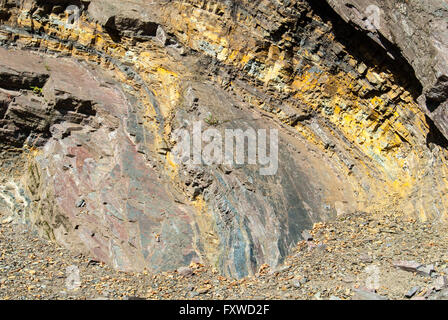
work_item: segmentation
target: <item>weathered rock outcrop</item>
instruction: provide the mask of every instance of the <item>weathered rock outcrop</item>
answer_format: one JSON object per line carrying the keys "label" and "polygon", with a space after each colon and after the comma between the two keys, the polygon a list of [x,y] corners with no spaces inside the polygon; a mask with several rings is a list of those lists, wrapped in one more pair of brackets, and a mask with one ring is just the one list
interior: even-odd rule
{"label": "weathered rock outcrop", "polygon": [[[210,263],[223,273],[239,277],[254,273],[261,264],[277,265],[288,253],[289,249],[313,223],[356,211],[390,210],[424,219],[446,220],[446,142],[416,103],[423,81],[412,76],[412,70],[403,59],[393,60],[381,46],[332,16],[328,9],[307,1],[165,1],[5,1],[1,2],[0,55],[0,142],[4,182],[0,186],[0,208],[11,211],[37,226],[41,233],[67,246],[84,252],[123,270],[169,270],[197,261]],[[195,122],[224,136],[226,129],[279,131],[278,170],[275,175],[261,175],[259,165],[190,164],[175,162],[178,128],[192,132]]]}
{"label": "weathered rock outcrop", "polygon": [[413,68],[418,79],[423,87],[422,95],[419,100],[421,106],[446,137],[448,137],[448,2],[441,0],[411,1],[407,2],[390,0],[384,1],[359,0],[349,1],[329,0],[327,1],[344,20],[352,23],[371,36],[375,41],[381,45],[393,56],[402,55]]}

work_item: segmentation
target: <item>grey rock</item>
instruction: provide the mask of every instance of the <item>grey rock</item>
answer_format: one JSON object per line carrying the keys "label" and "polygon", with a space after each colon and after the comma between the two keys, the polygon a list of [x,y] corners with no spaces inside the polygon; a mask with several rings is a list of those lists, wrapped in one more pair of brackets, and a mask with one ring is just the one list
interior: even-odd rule
{"label": "grey rock", "polygon": [[405,297],[410,298],[411,298],[420,291],[420,287],[419,286],[415,286],[411,288],[405,295]]}
{"label": "grey rock", "polygon": [[434,282],[434,289],[437,291],[439,291],[448,287],[448,280],[446,276],[440,276],[436,278]]}
{"label": "grey rock", "polygon": [[414,261],[398,261],[393,263],[393,266],[405,271],[412,272],[418,272],[418,268],[422,266],[421,264]]}
{"label": "grey rock", "polygon": [[388,300],[388,298],[380,295],[373,292],[362,290],[355,290],[355,294],[353,298],[353,300]]}
{"label": "grey rock", "polygon": [[418,296],[414,296],[414,297],[410,299],[412,300],[426,300],[426,297]]}
{"label": "grey rock", "polygon": [[365,254],[364,254],[360,256],[360,261],[364,263],[372,263],[373,261],[373,260],[369,255]]}
{"label": "grey rock", "polygon": [[448,300],[448,289],[444,289],[428,297],[428,300]]}
{"label": "grey rock", "polygon": [[158,26],[156,34],[156,38],[163,46],[167,45],[168,41],[168,39],[166,33],[162,27],[160,26]]}
{"label": "grey rock", "polygon": [[178,274],[185,277],[188,277],[193,275],[193,270],[191,268],[187,267],[182,267],[177,269]]}
{"label": "grey rock", "polygon": [[435,272],[434,265],[430,264],[431,265],[423,265],[417,268],[417,273],[423,276],[427,276],[429,277]]}
{"label": "grey rock", "polygon": [[298,280],[293,280],[291,283],[292,286],[296,288],[297,288],[297,289],[302,287],[302,283]]}
{"label": "grey rock", "polygon": [[302,284],[303,285],[309,281],[307,277],[303,277],[299,280],[300,284]]}
{"label": "grey rock", "polygon": [[147,300],[145,299],[140,297],[132,296],[126,296],[128,297],[124,297],[123,300]]}
{"label": "grey rock", "polygon": [[146,37],[150,36],[152,37],[157,35],[158,24],[154,21],[157,21],[156,14],[149,4],[134,2],[126,2],[119,0],[93,0],[88,8],[88,13],[94,20],[107,29],[116,32],[122,36]]}
{"label": "grey rock", "polygon": [[313,240],[313,236],[311,234],[309,230],[303,230],[301,234],[303,239],[306,241],[311,241]]}
{"label": "grey rock", "polygon": [[273,269],[268,273],[270,274],[281,273],[286,271],[290,269],[291,267],[287,265],[282,265],[278,266]]}
{"label": "grey rock", "polygon": [[354,277],[353,277],[349,275],[343,275],[342,280],[343,282],[348,283],[353,283],[355,281]]}
{"label": "grey rock", "polygon": [[184,98],[186,103],[188,107],[192,107],[193,105],[199,101],[199,99],[196,94],[194,89],[192,87],[188,87],[185,92],[184,94]]}
{"label": "grey rock", "polygon": [[322,243],[321,243],[317,245],[316,249],[321,250],[319,251],[325,252],[327,248],[327,245]]}
{"label": "grey rock", "polygon": [[80,199],[75,203],[77,204],[75,204],[77,208],[82,208],[86,206],[86,203],[84,199]]}

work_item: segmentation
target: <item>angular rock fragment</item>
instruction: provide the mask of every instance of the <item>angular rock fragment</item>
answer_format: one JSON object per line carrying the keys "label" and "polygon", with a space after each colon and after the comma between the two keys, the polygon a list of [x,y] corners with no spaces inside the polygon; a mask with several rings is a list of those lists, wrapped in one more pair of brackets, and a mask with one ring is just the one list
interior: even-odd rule
{"label": "angular rock fragment", "polygon": [[43,58],[36,55],[29,55],[17,50],[9,54],[4,48],[0,48],[0,88],[11,90],[21,90],[19,89],[29,90],[33,88],[42,89],[49,77],[49,72],[44,68],[45,61]]}
{"label": "angular rock fragment", "polygon": [[193,270],[189,267],[182,267],[178,269],[177,270],[178,274],[185,277],[189,277],[189,276],[193,275]]}
{"label": "angular rock fragment", "polygon": [[439,291],[448,287],[448,280],[446,276],[440,276],[436,278],[434,282],[434,287],[436,291]]}
{"label": "angular rock fragment", "polygon": [[420,291],[420,287],[416,286],[414,287],[412,287],[405,295],[406,298],[411,298]]}
{"label": "angular rock fragment", "polygon": [[430,264],[431,265],[423,265],[414,261],[399,261],[393,263],[394,266],[405,271],[413,272],[423,276],[427,276],[429,277],[435,272],[434,265]]}
{"label": "angular rock fragment", "polygon": [[423,266],[421,264],[414,261],[398,261],[393,263],[394,266],[402,270],[412,272],[417,272],[419,267]]}
{"label": "angular rock fragment", "polygon": [[150,3],[147,4],[135,2],[130,3],[130,2],[125,3],[119,0],[92,0],[88,8],[89,15],[101,25],[105,27],[108,31],[121,36],[147,37],[149,36],[157,36],[158,25],[154,20],[156,13]]}
{"label": "angular rock fragment", "polygon": [[426,297],[420,296],[415,296],[410,299],[412,300],[417,300],[422,301],[427,300]]}
{"label": "angular rock fragment", "polygon": [[434,272],[435,272],[434,265],[430,264],[431,265],[423,265],[418,267],[417,270],[418,273],[423,276],[431,277]]}
{"label": "angular rock fragment", "polygon": [[373,292],[362,290],[355,290],[355,295],[353,296],[353,300],[388,300],[388,298],[380,295]]}
{"label": "angular rock fragment", "polygon": [[306,241],[312,241],[313,239],[313,237],[309,231],[310,230],[305,230],[303,231],[302,232],[302,238]]}
{"label": "angular rock fragment", "polygon": [[373,261],[372,257],[368,256],[370,255],[364,254],[360,256],[360,261],[364,263],[372,263]]}

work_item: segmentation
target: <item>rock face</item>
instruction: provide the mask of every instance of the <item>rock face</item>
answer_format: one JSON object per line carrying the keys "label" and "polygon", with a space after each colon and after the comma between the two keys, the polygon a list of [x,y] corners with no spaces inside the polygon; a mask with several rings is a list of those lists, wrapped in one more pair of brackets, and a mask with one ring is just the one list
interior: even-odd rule
{"label": "rock face", "polygon": [[[0,210],[12,211],[25,222],[34,224],[42,234],[70,248],[81,251],[123,270],[175,270],[194,262],[210,263],[224,274],[241,277],[255,273],[262,264],[277,265],[316,222],[357,211],[391,210],[418,218],[446,221],[446,148],[445,141],[417,104],[421,86],[431,86],[429,78],[427,83],[409,73],[412,69],[401,59],[393,60],[382,47],[331,14],[328,8],[305,1],[271,2],[197,1],[26,1],[1,1],[0,52],[0,141],[3,181],[0,185]],[[176,161],[182,135],[193,132],[198,127],[224,137],[228,131],[278,133],[278,167],[272,175],[261,174],[269,163],[196,163]],[[276,141],[256,150],[257,154],[274,152]]]}
{"label": "rock face", "polygon": [[443,0],[435,0],[400,2],[389,0],[383,1],[357,0],[351,1],[328,0],[328,2],[345,21],[352,23],[367,33],[377,42],[385,48],[392,55],[396,54],[392,48],[391,44],[398,48],[400,53],[413,68],[418,79],[422,83],[423,91],[419,101],[421,106],[445,136],[448,137],[448,24],[448,3]]}

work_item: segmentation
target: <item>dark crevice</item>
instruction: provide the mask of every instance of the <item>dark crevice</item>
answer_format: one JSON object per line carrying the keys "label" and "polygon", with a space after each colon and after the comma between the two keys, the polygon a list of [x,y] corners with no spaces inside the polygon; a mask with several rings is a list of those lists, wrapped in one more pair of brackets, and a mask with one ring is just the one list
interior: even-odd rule
{"label": "dark crevice", "polygon": [[11,16],[11,15],[8,11],[0,9],[0,22],[7,21]]}
{"label": "dark crevice", "polygon": [[0,88],[13,91],[28,90],[34,87],[41,88],[45,85],[48,80],[49,76],[48,74],[42,74],[34,76],[30,75],[23,76],[6,73],[0,73]]}
{"label": "dark crevice", "polygon": [[290,27],[288,24],[282,24],[281,26],[270,35],[272,40],[275,42],[279,42],[282,38],[283,35],[287,32]]}
{"label": "dark crevice", "polygon": [[3,119],[8,107],[9,103],[6,101],[4,101],[0,100],[0,119]]}
{"label": "dark crevice", "polygon": [[448,148],[448,140],[440,131],[431,119],[427,116],[425,116],[427,122],[429,126],[429,131],[426,138],[426,144],[429,148],[431,144],[434,144],[446,149]]}
{"label": "dark crevice", "polygon": [[115,17],[113,17],[109,19],[104,26],[104,28],[106,32],[116,44],[121,42],[121,37],[120,33],[115,26]]}
{"label": "dark crevice", "polygon": [[431,100],[427,98],[426,103],[427,108],[431,113],[435,111],[440,105],[441,103],[440,101],[432,100]]}

